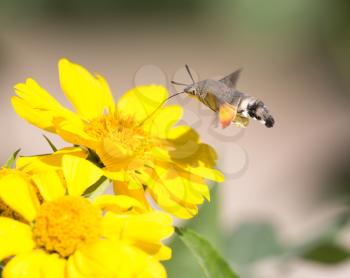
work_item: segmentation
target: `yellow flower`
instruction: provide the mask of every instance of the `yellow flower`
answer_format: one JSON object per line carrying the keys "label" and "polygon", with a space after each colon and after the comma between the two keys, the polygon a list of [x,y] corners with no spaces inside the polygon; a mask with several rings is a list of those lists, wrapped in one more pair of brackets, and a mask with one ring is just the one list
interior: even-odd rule
{"label": "yellow flower", "polygon": [[224,176],[218,171],[214,169],[216,157],[215,151],[209,146],[201,142],[197,133],[188,126],[174,126],[182,116],[182,110],[180,106],[172,106],[162,107],[168,96],[167,90],[161,86],[153,85],[137,87],[127,92],[115,103],[107,83],[104,78],[99,75],[93,76],[84,68],[63,58],[59,63],[59,73],[62,90],[75,108],[75,113],[63,107],[31,78],[24,83],[15,86],[17,95],[11,99],[15,110],[19,115],[34,125],[45,130],[56,133],[68,142],[88,148],[92,154],[97,154],[101,166],[105,171],[105,175],[114,180],[114,187],[116,194],[127,194],[137,197],[140,201],[145,202],[144,191],[148,190],[158,205],[165,210],[181,218],[189,218],[195,215],[198,211],[197,205],[203,203],[205,198],[209,200],[210,196],[205,179],[222,182]]}
{"label": "yellow flower", "polygon": [[21,170],[0,169],[0,204],[0,208],[6,208],[0,210],[0,260],[6,263],[2,274],[4,278],[37,277],[72,277],[76,278],[91,277],[119,277],[123,278],[140,277],[166,277],[166,273],[159,260],[169,259],[172,251],[160,242],[173,233],[172,220],[170,216],[164,213],[151,210],[129,196],[101,195],[92,202],[80,196],[87,188],[101,177],[103,171],[88,161],[75,156],[65,155],[62,158],[62,170],[50,169],[35,171],[33,167],[25,167]]}

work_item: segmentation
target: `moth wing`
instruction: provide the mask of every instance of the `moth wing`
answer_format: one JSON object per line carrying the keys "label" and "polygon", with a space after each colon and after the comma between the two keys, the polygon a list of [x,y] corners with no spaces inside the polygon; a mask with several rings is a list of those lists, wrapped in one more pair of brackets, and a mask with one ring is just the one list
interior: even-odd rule
{"label": "moth wing", "polygon": [[219,80],[219,81],[223,83],[227,86],[231,88],[235,88],[239,77],[242,70],[243,69],[239,69]]}
{"label": "moth wing", "polygon": [[205,98],[204,100],[204,104],[210,108],[210,109],[214,111],[218,111],[219,107],[219,102],[216,96],[210,93],[208,93]]}
{"label": "moth wing", "polygon": [[250,119],[242,116],[239,112],[236,116],[236,117],[233,121],[233,122],[236,126],[241,128],[245,128],[249,125]]}
{"label": "moth wing", "polygon": [[231,124],[235,119],[237,115],[237,108],[234,106],[226,102],[222,104],[221,103],[219,110],[219,120],[222,128],[225,128]]}

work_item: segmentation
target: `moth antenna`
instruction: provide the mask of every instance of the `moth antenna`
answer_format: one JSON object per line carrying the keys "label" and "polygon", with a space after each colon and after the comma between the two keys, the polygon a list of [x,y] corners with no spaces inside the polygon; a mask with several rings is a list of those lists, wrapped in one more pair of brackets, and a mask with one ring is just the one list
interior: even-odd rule
{"label": "moth antenna", "polygon": [[150,115],[139,124],[139,126],[140,126],[156,113],[164,104],[165,103],[170,99],[178,95],[185,93],[183,90],[182,92],[176,93],[170,96],[166,99],[163,101],[162,102]]}
{"label": "moth antenna", "polygon": [[190,85],[178,82],[172,80],[171,83],[177,85],[185,86],[189,86]]}
{"label": "moth antenna", "polygon": [[193,83],[194,85],[195,83],[195,82],[189,67],[186,63],[185,67]]}

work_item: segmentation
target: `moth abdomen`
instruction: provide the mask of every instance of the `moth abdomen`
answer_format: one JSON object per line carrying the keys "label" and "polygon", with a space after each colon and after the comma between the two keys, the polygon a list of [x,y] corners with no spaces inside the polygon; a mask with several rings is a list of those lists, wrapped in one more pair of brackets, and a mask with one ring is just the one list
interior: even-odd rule
{"label": "moth abdomen", "polygon": [[266,105],[261,101],[256,99],[255,101],[247,105],[247,112],[249,116],[263,123],[266,127],[270,128],[274,126],[275,121],[271,114],[270,114],[268,109]]}
{"label": "moth abdomen", "polygon": [[275,122],[274,118],[271,116],[268,118],[267,119],[265,123],[265,126],[269,128],[273,127]]}

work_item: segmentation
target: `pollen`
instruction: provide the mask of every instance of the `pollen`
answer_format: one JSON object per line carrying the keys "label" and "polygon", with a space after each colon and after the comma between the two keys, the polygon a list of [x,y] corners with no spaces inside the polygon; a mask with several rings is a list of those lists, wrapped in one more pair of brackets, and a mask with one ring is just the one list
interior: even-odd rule
{"label": "pollen", "polygon": [[44,203],[41,207],[36,218],[33,233],[34,239],[38,247],[42,248],[51,253],[57,253],[62,257],[67,257],[71,255],[82,245],[91,243],[98,240],[100,235],[100,227],[102,216],[97,208],[94,207],[88,200],[81,197],[69,196],[64,196],[53,201]]}
{"label": "pollen", "polygon": [[140,123],[130,116],[126,117],[117,111],[115,114],[109,114],[95,119],[86,124],[85,128],[85,132],[91,136],[97,139],[102,140],[103,138],[107,138],[117,143],[136,154],[142,155],[150,149],[151,149],[151,143],[150,136],[144,130]]}

